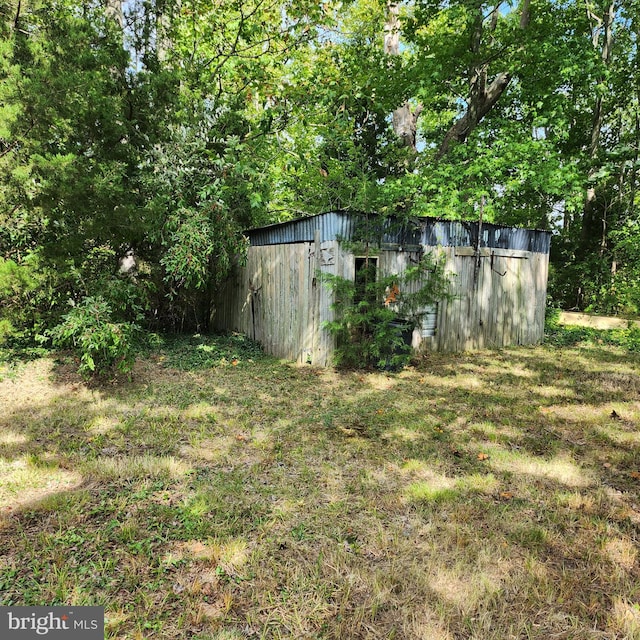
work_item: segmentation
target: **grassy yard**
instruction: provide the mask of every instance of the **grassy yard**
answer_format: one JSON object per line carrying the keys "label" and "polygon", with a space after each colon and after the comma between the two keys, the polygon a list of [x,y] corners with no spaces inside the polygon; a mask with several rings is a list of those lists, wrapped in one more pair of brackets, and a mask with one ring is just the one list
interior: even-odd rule
{"label": "grassy yard", "polygon": [[279,363],[238,340],[194,338],[175,341],[137,364],[132,380],[85,385],[68,363],[44,358],[0,370],[0,605],[68,604],[106,606],[107,638],[210,639],[281,638],[374,639],[640,638],[640,357],[606,345],[526,348],[453,356],[433,355],[401,374],[338,373]]}

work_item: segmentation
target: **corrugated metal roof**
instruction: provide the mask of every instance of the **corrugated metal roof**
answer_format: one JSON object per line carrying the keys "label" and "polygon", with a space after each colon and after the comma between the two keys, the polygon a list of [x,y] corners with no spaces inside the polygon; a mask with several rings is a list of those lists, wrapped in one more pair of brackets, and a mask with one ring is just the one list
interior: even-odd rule
{"label": "corrugated metal roof", "polygon": [[[246,231],[252,246],[306,242],[313,242],[317,230],[322,242],[340,239],[353,241],[363,237],[374,237],[381,243],[404,245],[421,244],[428,246],[477,246],[479,222],[441,220],[434,218],[412,218],[409,222],[394,218],[384,218],[382,228],[376,228],[381,219],[358,214],[339,212],[330,212]],[[549,253],[551,233],[546,231],[507,227],[483,222],[480,247],[503,248],[541,253]]]}
{"label": "corrugated metal roof", "polygon": [[337,212],[330,212],[249,230],[245,232],[254,246],[303,242],[313,242],[316,230],[320,232],[320,241],[323,242],[343,238],[351,239],[354,235],[359,216]]}

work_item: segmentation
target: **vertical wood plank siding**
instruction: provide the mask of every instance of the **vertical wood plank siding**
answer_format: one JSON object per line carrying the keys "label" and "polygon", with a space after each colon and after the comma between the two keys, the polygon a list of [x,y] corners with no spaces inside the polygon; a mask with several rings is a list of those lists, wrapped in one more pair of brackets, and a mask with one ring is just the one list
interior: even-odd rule
{"label": "vertical wood plank siding", "polygon": [[[353,280],[355,274],[354,256],[343,251],[337,241],[257,246],[249,249],[246,266],[238,269],[220,292],[214,323],[217,329],[239,331],[260,342],[267,352],[283,359],[329,367],[335,345],[332,337],[322,327],[322,322],[332,319],[331,294],[319,277],[320,272],[334,273]],[[429,350],[450,352],[539,343],[544,335],[544,318],[549,255],[522,251],[519,256],[483,255],[476,273],[476,256],[458,255],[455,247],[425,248],[444,258],[453,298],[438,304],[435,336],[421,339],[418,330],[414,335],[414,346]],[[400,273],[420,255],[416,252],[380,251],[378,266],[381,274]]]}
{"label": "vertical wood plank siding", "polygon": [[277,357],[302,363],[309,362],[319,366],[330,366],[335,344],[333,339],[321,326],[323,322],[332,318],[331,295],[319,276],[320,272],[339,273],[345,277],[352,277],[353,270],[336,241],[326,242],[308,242],[250,247],[245,266],[237,268],[219,292],[213,324],[216,329],[238,331],[261,343],[265,350]]}
{"label": "vertical wood plank siding", "polygon": [[[335,345],[332,337],[322,327],[323,322],[332,319],[330,290],[320,281],[319,273],[326,272],[353,279],[355,275],[354,255],[343,251],[336,240],[322,241],[318,232],[312,241],[249,247],[246,265],[237,269],[219,293],[213,323],[217,329],[239,331],[261,343],[267,352],[284,359],[321,366],[330,366]],[[419,331],[414,332],[414,347],[449,352],[538,343],[543,339],[548,267],[548,253],[481,248],[479,263],[472,247],[442,247],[422,247],[426,251],[432,251],[444,260],[453,298],[438,304],[435,335],[421,340]],[[409,251],[380,251],[378,267],[381,275],[402,272],[420,253]]]}
{"label": "vertical wood plank siding", "polygon": [[510,256],[492,254],[491,249],[482,252],[476,274],[476,256],[460,254],[454,246],[435,250],[445,257],[445,270],[450,276],[452,300],[443,302],[438,306],[437,331],[433,339],[424,341],[426,348],[449,352],[539,343],[543,339],[548,269],[548,254],[528,252],[515,252]]}

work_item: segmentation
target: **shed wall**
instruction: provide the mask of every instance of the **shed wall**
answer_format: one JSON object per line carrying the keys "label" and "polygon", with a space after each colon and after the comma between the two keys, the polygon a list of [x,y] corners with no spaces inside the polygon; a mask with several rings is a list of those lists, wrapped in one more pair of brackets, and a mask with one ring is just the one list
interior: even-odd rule
{"label": "shed wall", "polygon": [[246,265],[237,269],[220,292],[213,324],[218,329],[239,331],[259,342],[267,352],[284,359],[321,366],[330,366],[335,345],[333,338],[322,327],[322,322],[332,319],[331,294],[317,276],[318,271],[338,274],[347,278],[353,278],[353,260],[346,259],[337,241],[321,242],[317,233],[315,241],[249,247]]}
{"label": "shed wall", "polygon": [[539,343],[544,338],[544,323],[548,269],[548,254],[525,251],[505,251],[486,249],[480,251],[480,258],[466,247],[449,247],[439,249],[445,256],[447,272],[451,274],[452,300],[442,302],[439,306],[437,332],[429,347],[439,351],[449,352]]}
{"label": "shed wall", "polygon": [[[317,271],[328,272],[353,280],[355,273],[354,255],[344,251],[336,240],[321,242],[318,231],[314,242],[250,246],[246,266],[238,269],[220,293],[214,324],[216,328],[239,331],[261,343],[267,352],[284,359],[321,366],[330,366],[335,345],[333,338],[322,327],[323,321],[332,319],[331,293],[317,278]],[[538,343],[543,339],[549,254],[522,250],[481,248],[479,258],[471,246],[424,247],[424,251],[432,251],[445,261],[445,271],[449,276],[453,298],[438,304],[435,336],[421,340],[418,330],[414,335],[414,347],[449,352]],[[381,251],[377,259],[380,274],[400,273],[419,256],[419,252]]]}

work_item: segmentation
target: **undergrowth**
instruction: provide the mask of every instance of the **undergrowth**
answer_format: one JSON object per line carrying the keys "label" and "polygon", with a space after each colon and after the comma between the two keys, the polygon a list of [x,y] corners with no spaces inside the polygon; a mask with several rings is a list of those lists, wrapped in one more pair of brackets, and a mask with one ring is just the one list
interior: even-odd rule
{"label": "undergrowth", "polygon": [[204,334],[182,335],[178,334],[159,336],[159,349],[165,366],[185,371],[206,369],[227,364],[235,366],[241,363],[252,362],[266,357],[260,345],[241,334],[235,333],[224,335],[208,335]]}
{"label": "undergrowth", "polygon": [[558,314],[552,312],[548,315],[545,325],[545,344],[557,347],[571,347],[583,343],[597,345],[608,345],[618,347],[632,353],[640,353],[640,328],[631,324],[625,329],[598,329],[590,327],[567,325],[562,325],[558,320]]}

